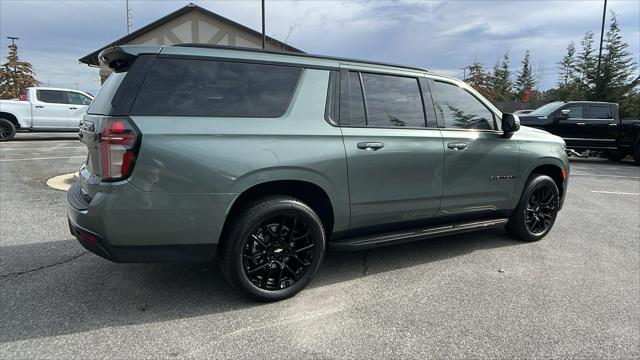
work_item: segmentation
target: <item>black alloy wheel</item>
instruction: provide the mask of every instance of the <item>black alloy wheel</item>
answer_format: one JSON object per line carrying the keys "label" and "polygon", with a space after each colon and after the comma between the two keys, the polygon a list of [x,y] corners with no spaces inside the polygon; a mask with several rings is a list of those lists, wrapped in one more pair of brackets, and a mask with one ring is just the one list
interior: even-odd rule
{"label": "black alloy wheel", "polygon": [[516,208],[512,213],[506,226],[506,230],[512,235],[520,240],[529,241],[536,241],[541,239],[548,234],[555,222],[559,209],[560,201],[560,194],[556,183],[550,176],[534,173],[529,178],[524,188],[518,204]]}
{"label": "black alloy wheel", "polygon": [[0,141],[7,141],[12,139],[15,137],[16,131],[15,125],[13,123],[6,119],[0,119]]}
{"label": "black alloy wheel", "polygon": [[307,272],[313,263],[315,246],[309,226],[304,219],[295,214],[283,214],[264,221],[256,227],[245,241],[242,254],[244,274],[254,285],[264,290],[281,290],[291,286]]}
{"label": "black alloy wheel", "polygon": [[558,203],[556,194],[548,185],[544,185],[537,188],[530,194],[526,209],[525,210],[525,220],[528,230],[533,234],[537,235],[545,233],[552,226],[557,210],[557,203]]}
{"label": "black alloy wheel", "polygon": [[325,231],[322,221],[312,208],[298,199],[285,195],[273,195],[242,205],[231,214],[230,222],[220,245],[220,263],[223,274],[228,281],[236,290],[258,301],[275,301],[285,299],[296,294],[310,282],[322,263],[325,249]]}

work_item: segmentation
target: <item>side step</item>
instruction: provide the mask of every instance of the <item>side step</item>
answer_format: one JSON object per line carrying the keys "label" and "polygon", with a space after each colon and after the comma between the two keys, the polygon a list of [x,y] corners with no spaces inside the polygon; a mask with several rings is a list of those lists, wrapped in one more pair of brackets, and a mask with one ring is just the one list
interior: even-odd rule
{"label": "side step", "polygon": [[337,240],[329,243],[330,250],[347,251],[358,250],[420,240],[442,236],[451,235],[483,229],[501,226],[507,224],[508,218],[497,218],[488,220],[454,223],[452,224],[410,229],[385,233],[379,233]]}

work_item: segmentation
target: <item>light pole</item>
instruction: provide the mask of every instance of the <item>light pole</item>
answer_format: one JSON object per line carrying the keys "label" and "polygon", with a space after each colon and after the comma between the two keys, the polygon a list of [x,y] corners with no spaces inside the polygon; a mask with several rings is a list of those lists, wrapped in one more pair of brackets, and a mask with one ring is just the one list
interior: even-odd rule
{"label": "light pole", "polygon": [[597,67],[596,82],[596,89],[595,100],[597,101],[600,99],[599,94],[600,90],[601,64],[602,51],[604,31],[606,16],[607,0],[604,0],[603,16],[602,17],[601,31],[599,51]]}
{"label": "light pole", "polygon": [[265,24],[265,0],[262,0],[261,2],[262,14],[262,48],[263,50],[266,49],[266,43]]}

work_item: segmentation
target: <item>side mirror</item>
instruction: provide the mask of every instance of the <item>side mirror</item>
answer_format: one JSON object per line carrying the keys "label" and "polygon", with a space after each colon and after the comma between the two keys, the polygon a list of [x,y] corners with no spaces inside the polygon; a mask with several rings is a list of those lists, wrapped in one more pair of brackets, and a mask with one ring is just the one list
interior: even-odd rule
{"label": "side mirror", "polygon": [[512,134],[520,129],[520,121],[518,116],[510,113],[504,113],[502,116],[502,129],[504,133],[504,135],[510,135]]}
{"label": "side mirror", "polygon": [[570,114],[570,110],[568,109],[562,109],[559,114],[555,116],[555,120],[564,120],[568,119]]}

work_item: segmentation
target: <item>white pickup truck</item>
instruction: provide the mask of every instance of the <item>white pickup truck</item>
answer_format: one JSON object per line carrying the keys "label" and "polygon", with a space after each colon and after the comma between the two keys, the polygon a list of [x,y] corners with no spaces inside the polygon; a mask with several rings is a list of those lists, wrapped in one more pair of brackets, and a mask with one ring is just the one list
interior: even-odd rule
{"label": "white pickup truck", "polygon": [[41,87],[32,87],[27,89],[27,94],[19,100],[0,100],[0,141],[7,141],[12,139],[18,131],[78,131],[80,122],[93,99],[91,95],[77,90]]}

